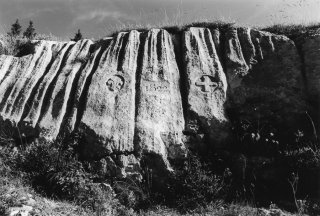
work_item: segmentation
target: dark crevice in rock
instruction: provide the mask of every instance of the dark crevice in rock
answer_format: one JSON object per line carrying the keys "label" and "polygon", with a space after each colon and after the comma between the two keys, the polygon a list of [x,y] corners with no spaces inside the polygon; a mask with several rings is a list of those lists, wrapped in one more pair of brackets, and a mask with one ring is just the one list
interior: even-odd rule
{"label": "dark crevice in rock", "polygon": [[53,80],[52,81],[49,85],[46,92],[45,91],[45,96],[44,96],[42,105],[39,118],[37,124],[39,123],[49,108],[50,104],[50,100],[55,87],[55,85],[62,70],[64,66],[65,66],[70,54],[70,52],[75,45],[76,44],[71,44],[66,51],[62,59],[61,63],[57,72],[54,76]]}
{"label": "dark crevice in rock", "polygon": [[[220,29],[220,48],[219,46],[220,53],[218,51],[217,54],[218,54],[221,65],[225,74],[227,78],[227,82],[228,80],[228,76],[226,72],[227,67],[226,64],[227,66],[226,53],[225,55],[226,49],[226,33],[227,29]],[[229,84],[228,82],[228,86],[229,88]],[[220,54],[220,57],[219,55]]]}
{"label": "dark crevice in rock", "polygon": [[185,32],[181,32],[170,36],[172,37],[172,38],[174,49],[175,57],[179,72],[180,77],[180,81],[179,85],[182,103],[183,114],[184,116],[184,120],[186,120],[188,107],[187,80],[187,76],[185,67],[184,62],[184,57],[183,38],[183,33]]}
{"label": "dark crevice in rock", "polygon": [[99,63],[104,52],[110,44],[111,40],[106,40],[108,41],[100,42],[99,42],[101,49],[98,54],[93,66],[91,71],[85,82],[84,87],[79,100],[78,106],[78,110],[76,118],[75,127],[75,129],[77,129],[80,123],[82,117],[84,113],[87,102],[87,97],[90,85],[91,85],[91,83],[93,75],[99,66]]}
{"label": "dark crevice in rock", "polygon": [[[165,43],[165,41],[164,30],[161,29],[160,31],[156,33],[157,35],[156,34],[156,39],[155,43],[154,41],[152,42],[156,44],[156,49],[155,47],[157,54],[157,60],[158,62],[162,62],[163,60],[164,54],[163,56],[163,51],[166,52],[166,51],[162,50],[166,48],[167,47],[163,46]],[[158,72],[161,73],[161,70]],[[151,51],[153,50],[151,49],[150,49]]]}
{"label": "dark crevice in rock", "polygon": [[[219,60],[221,64],[223,71],[226,77],[227,83],[226,101],[224,106],[226,111],[230,107],[233,102],[229,81],[229,78],[227,72],[227,65],[226,46],[226,30],[227,32],[228,28],[222,28],[224,29],[219,29],[220,33],[220,45],[219,50],[220,48],[220,53],[217,53],[219,57]],[[227,111],[226,113],[226,117],[231,120],[230,117],[231,117]],[[220,57],[219,55],[220,54]]]}
{"label": "dark crevice in rock", "polygon": [[118,63],[117,68],[118,71],[122,71],[123,63],[124,65],[125,55],[126,46],[128,43],[129,33],[128,33],[121,37],[122,41],[121,39],[120,45],[120,49],[118,54],[117,63]]}
{"label": "dark crevice in rock", "polygon": [[147,35],[147,33],[140,33],[140,42],[138,51],[137,62],[136,77],[135,90],[136,88],[135,95],[135,117],[134,136],[133,142],[134,148],[134,150],[137,156],[141,154],[141,148],[139,145],[139,140],[137,134],[137,127],[136,127],[138,112],[138,108],[140,104],[140,87],[142,71],[143,61],[145,43]]}

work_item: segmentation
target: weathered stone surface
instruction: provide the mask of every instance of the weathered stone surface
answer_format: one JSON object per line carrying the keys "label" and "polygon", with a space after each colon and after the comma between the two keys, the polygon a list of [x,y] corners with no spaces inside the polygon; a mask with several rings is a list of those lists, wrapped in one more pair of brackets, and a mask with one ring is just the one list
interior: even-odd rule
{"label": "weathered stone surface", "polygon": [[31,94],[33,89],[45,70],[52,58],[53,49],[56,47],[53,42],[41,41],[38,48],[36,53],[34,55],[34,60],[35,59],[32,63],[16,81],[12,89],[10,94],[7,99],[4,110],[4,115],[10,117],[15,123],[19,122],[21,118],[26,104]]}
{"label": "weathered stone surface", "polygon": [[[247,34],[243,37],[243,30],[240,34],[241,41],[248,41],[243,44],[237,44],[237,46],[247,46],[246,60],[254,59],[255,61],[250,70],[240,78],[241,84],[237,85],[232,85],[228,75],[228,82],[232,90],[230,94],[230,106],[239,113],[251,119],[260,119],[273,118],[274,123],[289,121],[296,115],[305,111],[305,105],[302,93],[303,86],[301,70],[301,63],[297,48],[292,40],[284,36],[280,36],[265,32],[253,30],[250,30],[250,36],[255,48],[248,48],[249,41]],[[237,69],[237,65],[226,64],[226,71],[233,71]],[[245,63],[242,59],[243,66]],[[235,49],[241,49],[241,47]]]}
{"label": "weathered stone surface", "polygon": [[42,114],[38,123],[37,126],[39,129],[41,138],[42,136],[49,140],[54,140],[57,136],[59,132],[63,119],[67,111],[67,103],[69,98],[75,96],[71,94],[72,88],[77,76],[83,71],[80,71],[82,65],[87,61],[88,53],[92,41],[86,40],[81,40],[76,43],[68,53],[64,60],[63,59],[62,68],[58,72],[57,76],[56,76],[51,84],[52,88],[47,92],[46,96],[49,100],[42,106]]}
{"label": "weathered stone surface", "polygon": [[105,51],[102,56],[97,69],[93,75],[90,86],[88,90],[87,99],[83,116],[80,123],[80,129],[86,136],[87,141],[90,146],[87,147],[89,153],[105,155],[117,152],[132,152],[134,149],[133,141],[134,133],[135,109],[135,84],[139,39],[139,34],[136,30],[129,33],[121,33],[113,39],[110,45]]}
{"label": "weathered stone surface", "polygon": [[174,49],[170,35],[165,30],[153,29],[146,33],[145,37],[141,43],[143,47],[141,68],[138,75],[137,106],[136,129],[136,138],[137,150],[145,154],[153,154],[160,155],[167,165],[166,158],[180,158],[185,156],[185,148],[181,140],[182,134],[184,127],[184,121],[181,97],[180,88],[180,77],[179,72],[175,58]]}
{"label": "weathered stone surface", "polygon": [[226,74],[228,78],[228,82],[231,92],[235,88],[241,85],[241,81],[243,76],[245,76],[248,72],[249,68],[244,58],[242,48],[238,37],[238,33],[236,28],[229,28],[225,34],[225,50],[224,50],[226,65]]}
{"label": "weathered stone surface", "polygon": [[36,84],[32,91],[30,98],[25,105],[25,109],[22,116],[20,124],[22,129],[27,136],[32,135],[38,134],[35,128],[42,113],[42,107],[47,105],[46,103],[50,96],[51,95],[46,95],[48,91],[49,87],[56,76],[62,65],[63,60],[65,55],[69,49],[75,43],[72,42],[68,43],[57,43],[55,51],[53,51],[53,56],[51,61],[45,71],[39,71],[41,77]]}
{"label": "weathered stone surface", "polygon": [[215,141],[220,142],[225,139],[228,133],[227,126],[228,121],[225,113],[224,106],[226,101],[227,81],[213,41],[211,33],[209,29],[199,28],[190,28],[184,35],[184,42],[185,69],[187,76],[187,101],[188,105],[186,130],[192,133],[199,134],[200,133],[208,134],[211,139]]}
{"label": "weathered stone surface", "polygon": [[255,65],[257,62],[256,58],[255,60],[256,55],[256,51],[250,35],[251,29],[249,28],[239,28],[237,29],[239,41],[241,45],[242,53],[243,51],[243,56],[249,69],[252,69],[253,65]]}
{"label": "weathered stone surface", "polygon": [[12,121],[14,125],[16,122],[12,119],[10,117],[6,111],[6,105],[13,101],[8,100],[8,98],[17,80],[22,76],[23,76],[24,70],[24,69],[29,70],[32,68],[32,64],[34,64],[35,60],[36,57],[39,57],[39,51],[36,56],[30,55],[19,58],[13,57],[15,58],[13,58],[7,71],[0,71],[2,72],[4,77],[2,78],[0,88],[0,112],[2,119],[6,119],[10,118],[10,121]]}
{"label": "weathered stone surface", "polygon": [[89,59],[78,74],[78,78],[75,83],[76,87],[72,90],[74,91],[73,96],[69,98],[70,102],[70,113],[66,116],[64,125],[64,129],[67,134],[73,131],[78,128],[79,124],[85,105],[85,101],[86,93],[89,87],[91,80],[91,78],[98,67],[100,59],[102,55],[112,38],[106,38],[101,41],[99,45],[91,45],[90,49],[93,49],[94,46],[97,46]]}
{"label": "weathered stone surface", "polygon": [[320,33],[313,35],[310,37],[306,38],[304,43],[302,45],[302,52],[304,59],[305,73],[307,81],[307,88],[308,92],[313,98],[314,99],[319,100],[320,94]]}

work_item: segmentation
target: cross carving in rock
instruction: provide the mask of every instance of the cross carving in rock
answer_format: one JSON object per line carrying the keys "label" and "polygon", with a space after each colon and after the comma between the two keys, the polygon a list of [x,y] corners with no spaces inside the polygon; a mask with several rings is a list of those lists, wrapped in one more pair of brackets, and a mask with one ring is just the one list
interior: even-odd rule
{"label": "cross carving in rock", "polygon": [[202,87],[202,91],[205,92],[210,92],[212,87],[214,88],[213,91],[214,91],[221,85],[218,83],[213,81],[213,77],[208,75],[204,75],[199,78],[199,79],[200,80],[195,83],[195,84]]}

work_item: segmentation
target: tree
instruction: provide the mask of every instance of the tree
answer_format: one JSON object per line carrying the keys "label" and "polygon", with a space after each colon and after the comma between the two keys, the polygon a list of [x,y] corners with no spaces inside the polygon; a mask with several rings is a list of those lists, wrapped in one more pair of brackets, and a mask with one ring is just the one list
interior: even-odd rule
{"label": "tree", "polygon": [[32,39],[36,36],[35,29],[33,26],[33,22],[31,21],[30,20],[29,25],[28,27],[23,34],[23,36],[31,40]]}
{"label": "tree", "polygon": [[81,34],[80,29],[78,29],[78,31],[75,35],[73,39],[71,39],[71,40],[76,42],[82,39],[83,39],[82,32]]}
{"label": "tree", "polygon": [[11,31],[9,32],[8,33],[9,36],[14,37],[19,36],[21,32],[21,24],[20,26],[19,21],[18,18],[14,24],[13,23],[11,27]]}

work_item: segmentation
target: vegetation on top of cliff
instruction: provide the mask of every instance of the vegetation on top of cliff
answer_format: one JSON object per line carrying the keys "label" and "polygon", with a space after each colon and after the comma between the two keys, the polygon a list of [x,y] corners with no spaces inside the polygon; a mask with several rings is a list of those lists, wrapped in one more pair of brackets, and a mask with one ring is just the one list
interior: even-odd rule
{"label": "vegetation on top of cliff", "polygon": [[119,32],[124,32],[134,30],[136,30],[140,32],[145,32],[153,28],[160,28],[166,30],[170,33],[175,34],[182,32],[191,27],[196,27],[209,28],[213,29],[216,28],[222,30],[233,26],[237,26],[235,22],[229,22],[222,20],[218,20],[213,22],[205,21],[194,22],[189,24],[182,24],[170,25],[166,24],[155,26],[138,26],[134,27],[129,25],[130,26],[125,26],[122,28],[120,28],[112,33],[110,36],[112,37],[116,36]]}
{"label": "vegetation on top of cliff", "polygon": [[308,25],[298,24],[293,24],[289,25],[277,24],[270,26],[261,28],[259,29],[265,31],[280,35],[284,35],[296,42],[296,41],[300,41],[304,39],[306,37],[312,35],[316,33],[320,33],[320,23],[313,23]]}
{"label": "vegetation on top of cliff", "polygon": [[12,24],[10,31],[5,34],[0,34],[0,55],[2,54],[9,55],[18,56],[16,57],[27,55],[35,52],[34,47],[35,44],[31,41],[34,40],[47,40],[60,41],[61,39],[51,34],[40,34],[36,33],[36,29],[35,29],[32,21],[30,21],[28,26],[22,34],[21,35],[22,30],[22,26],[20,24],[18,18],[14,24]]}
{"label": "vegetation on top of cliff", "polygon": [[[0,54],[12,55],[17,56],[21,49],[27,49],[31,47],[26,45],[30,44],[30,40],[44,40],[61,41],[61,39],[57,37],[52,34],[40,34],[36,33],[35,29],[31,20],[28,27],[22,35],[21,34],[22,28],[18,20],[13,24],[12,24],[10,32],[6,34],[0,34]],[[218,29],[222,31],[231,27],[242,27],[233,21],[218,20],[214,21],[208,21],[199,21],[187,24],[174,21],[172,25],[168,22],[156,26],[146,25],[127,25],[119,26],[115,27],[116,30],[108,36],[112,37],[116,36],[120,32],[125,32],[133,30],[136,30],[140,32],[145,32],[153,28],[160,28],[166,30],[172,34],[178,34],[182,32],[191,27],[197,27],[214,29]],[[256,27],[256,29],[280,35],[284,35],[295,41],[297,43],[304,41],[304,37],[305,38],[320,31],[320,23],[313,23],[308,25],[302,24],[292,24],[288,25],[282,24],[277,24],[265,27]],[[76,41],[83,39],[80,29],[71,40]]]}

